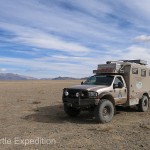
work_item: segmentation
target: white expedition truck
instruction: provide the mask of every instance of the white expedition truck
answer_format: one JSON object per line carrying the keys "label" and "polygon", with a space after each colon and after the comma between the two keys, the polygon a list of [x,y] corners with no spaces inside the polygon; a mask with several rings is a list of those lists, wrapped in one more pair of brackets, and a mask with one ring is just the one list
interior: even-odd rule
{"label": "white expedition truck", "polygon": [[106,123],[111,121],[114,115],[115,111],[115,106],[120,105],[125,107],[134,105],[138,106],[139,111],[143,112],[147,111],[149,107],[150,89],[150,68],[147,67],[147,62],[142,60],[123,60],[119,61],[109,61],[104,64],[99,64],[97,70],[93,70],[94,76],[92,76],[80,85],[73,86],[69,88],[64,88],[63,91],[63,97],[62,97],[64,105],[64,110],[69,116],[74,117],[79,115],[80,111],[85,110],[91,110],[94,112],[95,118],[99,123]]}

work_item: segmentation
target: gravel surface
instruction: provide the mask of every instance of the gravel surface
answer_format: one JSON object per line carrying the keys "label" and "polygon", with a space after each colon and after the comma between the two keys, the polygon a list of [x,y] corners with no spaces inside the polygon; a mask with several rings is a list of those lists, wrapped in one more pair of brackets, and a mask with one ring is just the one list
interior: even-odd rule
{"label": "gravel surface", "polygon": [[80,84],[81,81],[9,81],[1,81],[0,84],[0,149],[13,150],[48,150],[53,149],[57,150],[61,149],[70,150],[75,150],[79,149],[84,150],[142,150],[150,150],[150,111],[146,112],[138,112],[136,108],[125,108],[117,107],[117,112],[112,121],[112,122],[105,124],[97,124],[94,119],[93,114],[88,112],[83,112],[76,118],[72,119],[67,116],[63,110],[62,99],[62,88],[77,84]]}

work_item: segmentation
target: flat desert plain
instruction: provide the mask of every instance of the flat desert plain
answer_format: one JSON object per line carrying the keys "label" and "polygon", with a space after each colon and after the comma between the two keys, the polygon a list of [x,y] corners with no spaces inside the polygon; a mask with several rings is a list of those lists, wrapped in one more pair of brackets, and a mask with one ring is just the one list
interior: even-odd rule
{"label": "flat desert plain", "polygon": [[9,150],[48,150],[52,149],[59,150],[57,149],[74,150],[80,149],[84,150],[150,150],[150,111],[146,112],[139,112],[133,108],[117,108],[117,112],[113,119],[111,123],[105,124],[97,124],[93,118],[93,114],[88,112],[83,112],[76,118],[72,119],[67,116],[63,110],[62,99],[62,89],[65,87],[69,87],[75,84],[80,84],[81,81],[74,81],[0,81],[0,149]]}

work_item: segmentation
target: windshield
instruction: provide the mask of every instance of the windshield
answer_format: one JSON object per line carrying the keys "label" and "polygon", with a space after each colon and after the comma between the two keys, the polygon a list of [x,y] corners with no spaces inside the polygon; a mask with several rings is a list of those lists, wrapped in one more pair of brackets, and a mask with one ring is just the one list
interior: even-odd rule
{"label": "windshield", "polygon": [[92,76],[86,80],[83,84],[86,85],[105,85],[110,86],[112,84],[114,77],[114,76],[103,75],[101,76]]}

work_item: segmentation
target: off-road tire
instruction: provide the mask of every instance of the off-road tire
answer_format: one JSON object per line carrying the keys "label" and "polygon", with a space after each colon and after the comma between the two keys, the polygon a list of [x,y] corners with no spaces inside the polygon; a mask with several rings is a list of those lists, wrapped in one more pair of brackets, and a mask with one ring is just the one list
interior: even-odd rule
{"label": "off-road tire", "polygon": [[139,100],[138,109],[140,112],[144,112],[148,110],[149,106],[149,100],[147,96],[146,95],[142,95],[144,96]]}
{"label": "off-road tire", "polygon": [[100,100],[99,104],[96,106],[94,114],[95,116],[96,121],[99,123],[104,123],[102,124],[107,123],[111,121],[113,117],[115,112],[113,103],[109,100],[105,99],[101,99],[103,100]]}
{"label": "off-road tire", "polygon": [[64,110],[67,115],[71,117],[75,117],[79,115],[80,113],[80,109],[75,108],[68,106],[65,104],[64,105]]}

